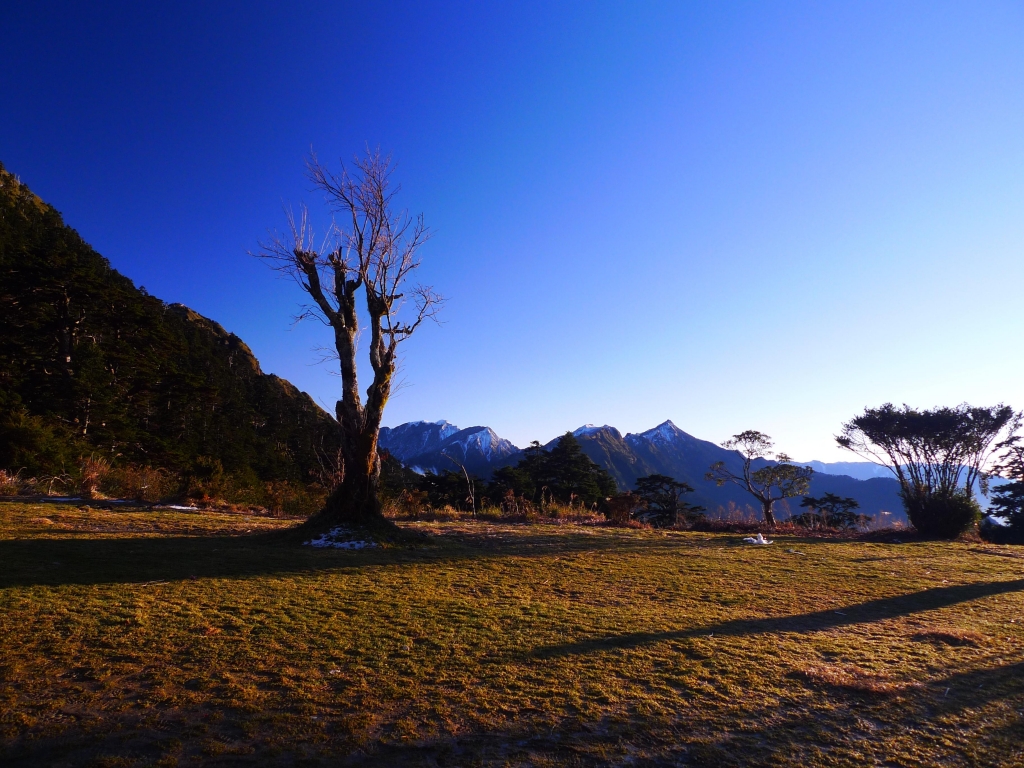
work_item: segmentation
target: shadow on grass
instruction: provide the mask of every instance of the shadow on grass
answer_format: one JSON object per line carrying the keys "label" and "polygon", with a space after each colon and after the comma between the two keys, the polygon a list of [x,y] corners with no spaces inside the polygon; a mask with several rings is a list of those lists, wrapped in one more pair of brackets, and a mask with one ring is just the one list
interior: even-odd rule
{"label": "shadow on grass", "polygon": [[831,609],[802,614],[760,619],[739,619],[702,627],[671,631],[626,634],[595,638],[578,642],[540,647],[534,650],[534,655],[540,657],[568,656],[613,649],[628,649],[664,641],[702,636],[739,636],[776,633],[810,633],[848,625],[884,620],[937,609],[977,599],[1014,592],[1024,591],[1024,579],[933,588],[903,595],[873,600],[835,610]]}
{"label": "shadow on grass", "polygon": [[[443,764],[444,758],[455,763],[516,758],[527,762],[587,765],[619,765],[627,761],[641,765],[760,766],[834,764],[862,765],[890,759],[892,765],[920,764],[922,751],[931,764],[1020,765],[1024,719],[1018,713],[1024,700],[1024,662],[955,673],[891,695],[852,691],[841,687],[807,683],[811,696],[816,688],[828,697],[824,709],[812,699],[747,712],[727,730],[665,715],[633,714],[630,722],[621,718],[600,722],[567,721],[550,730],[526,729],[516,742],[514,732],[480,733],[418,747],[386,746],[355,765],[372,764],[381,757],[389,764]],[[978,718],[978,712],[998,703],[1004,706],[999,722]],[[970,718],[969,728],[956,727],[961,717]],[[909,728],[914,732],[909,745],[904,739]],[[962,740],[949,737],[956,732],[966,735]],[[720,724],[719,715],[712,713],[710,720]],[[870,741],[876,749],[864,749]]]}
{"label": "shadow on grass", "polygon": [[[896,765],[919,764],[924,754],[929,764],[1017,765],[1024,721],[1012,716],[1001,722],[977,721],[977,711],[996,701],[1016,707],[1024,697],[1024,662],[954,674],[904,691],[897,696],[879,695],[808,683],[809,699],[789,699],[789,706],[747,711],[727,729],[721,728],[723,714],[710,702],[711,710],[684,710],[676,715],[632,712],[598,720],[568,718],[552,727],[523,722],[517,729],[472,732],[417,744],[382,743],[338,763],[355,766],[384,765],[543,764],[590,766],[636,765],[765,766],[833,764],[854,765],[881,763]],[[957,718],[971,716],[969,732],[956,726]],[[949,730],[970,735],[960,740],[949,738]],[[905,738],[909,728],[914,731],[909,746]]]}
{"label": "shadow on grass", "polygon": [[[252,723],[251,715],[228,708],[216,723],[196,729],[195,713],[179,712],[183,720],[166,719],[157,727],[126,717],[100,733],[85,734],[75,724],[61,738],[26,741],[0,752],[5,766],[127,764],[116,759],[127,755],[149,764],[166,750],[169,741],[176,738],[185,753],[207,766],[251,766],[274,765],[344,766],[545,765],[600,766],[636,765],[753,766],[856,765],[1019,765],[1024,722],[1016,712],[1024,699],[1024,664],[1019,663],[956,673],[892,695],[878,695],[810,681],[778,703],[736,711],[731,703],[714,698],[672,711],[629,708],[603,716],[547,719],[528,709],[505,727],[469,729],[458,734],[408,743],[393,735],[365,740],[348,729],[344,716],[325,716],[322,730],[286,724],[296,735],[286,746],[276,743],[271,754],[264,749],[265,732],[257,725],[255,734],[241,728],[243,721]],[[214,737],[249,747],[248,754],[208,755],[198,751]]]}
{"label": "shadow on grass", "polygon": [[613,536],[569,536],[559,533],[520,533],[495,540],[482,535],[470,537],[424,536],[418,545],[354,551],[311,548],[300,544],[309,535],[295,528],[288,530],[244,535],[142,536],[115,538],[78,537],[73,531],[67,538],[36,538],[0,540],[0,588],[174,581],[195,578],[242,578],[269,575],[292,575],[424,561],[451,561],[505,557],[535,557],[601,551],[623,554],[631,552],[653,552],[659,549],[679,550],[679,543],[661,539],[640,540]]}
{"label": "shadow on grass", "polygon": [[[743,749],[788,741],[793,746],[788,756],[796,765],[823,762],[826,754],[836,757],[836,744],[846,742],[842,751],[857,756],[857,764],[870,764],[887,759],[886,765],[922,764],[921,749],[927,750],[929,764],[1004,766],[1021,765],[1024,721],[1019,712],[1024,701],[1024,662],[961,672],[906,688],[895,695],[881,695],[824,684],[809,684],[809,688],[822,690],[827,696],[826,708],[813,707],[784,713],[764,712],[752,719],[766,724],[744,732]],[[723,740],[714,744],[706,751],[735,757],[737,744]],[[756,759],[738,764],[778,764],[773,755],[763,752]],[[970,719],[969,724],[956,724],[963,716]],[[900,741],[909,752],[901,753]],[[722,759],[721,764],[735,764]],[[871,743],[876,749],[864,748]]]}

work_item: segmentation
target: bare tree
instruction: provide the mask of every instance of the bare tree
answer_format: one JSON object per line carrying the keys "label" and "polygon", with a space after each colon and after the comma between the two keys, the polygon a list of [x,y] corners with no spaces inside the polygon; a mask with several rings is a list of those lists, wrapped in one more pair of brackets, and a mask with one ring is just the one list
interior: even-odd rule
{"label": "bare tree", "polygon": [[[802,495],[809,489],[813,469],[794,465],[785,453],[772,453],[773,442],[769,436],[754,430],[749,430],[736,435],[721,445],[728,449],[734,449],[741,455],[743,462],[741,471],[737,473],[729,469],[724,462],[716,462],[704,477],[720,486],[728,482],[739,486],[751,494],[760,502],[765,521],[771,527],[775,527],[774,503],[782,499]],[[755,459],[769,459],[774,455],[777,462],[753,471],[752,464]]]}
{"label": "bare tree", "polygon": [[461,469],[464,475],[467,485],[467,496],[466,501],[469,505],[475,519],[477,515],[477,507],[475,489],[475,484],[464,464],[458,461],[450,455],[442,451],[442,455]]}
{"label": "bare tree", "polygon": [[[412,336],[425,319],[434,319],[443,299],[429,287],[410,284],[410,276],[420,265],[419,250],[431,235],[421,215],[415,218],[392,208],[393,197],[401,188],[390,183],[394,166],[390,157],[369,149],[365,155],[354,159],[351,169],[343,164],[336,175],[312,156],[307,164],[309,179],[325,194],[328,205],[338,217],[317,249],[307,209],[302,207],[298,220],[289,212],[290,232],[286,239],[276,236],[261,244],[258,256],[271,262],[276,269],[293,277],[312,299],[299,317],[317,317],[332,329],[343,392],[336,405],[336,416],[341,428],[342,480],[317,518],[317,523],[374,524],[382,519],[378,490],[380,464],[377,449],[378,434],[384,410],[391,394],[399,344]],[[372,379],[362,402],[357,379],[357,357],[361,310],[369,319],[368,353]],[[358,296],[362,295],[364,306],[359,308]]]}

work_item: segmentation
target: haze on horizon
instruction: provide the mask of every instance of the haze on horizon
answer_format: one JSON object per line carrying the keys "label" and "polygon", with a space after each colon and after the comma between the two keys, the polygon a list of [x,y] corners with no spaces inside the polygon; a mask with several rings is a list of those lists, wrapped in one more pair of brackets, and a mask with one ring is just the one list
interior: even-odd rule
{"label": "haze on horizon", "polygon": [[0,158],[119,270],[167,302],[183,302],[244,338],[267,371],[284,376],[331,410],[339,383],[312,349],[329,341],[318,323],[291,324],[302,294],[247,254],[268,229],[283,227],[282,203],[317,202],[302,171],[310,147],[330,162],[378,144],[398,158],[403,206],[423,215],[437,234],[424,250],[423,278],[449,298],[441,328],[428,328],[407,346],[403,389],[389,405],[385,423],[445,419],[462,427],[485,424],[520,447],[590,423],[641,433],[668,419],[697,438],[718,441],[747,428],[770,433],[780,448],[801,460],[851,461],[832,441],[843,420],[886,401],[918,406],[1024,404],[1020,286],[1024,284],[1024,7],[1010,2],[820,5],[684,4],[316,4],[300,12],[284,4],[177,4],[170,8],[25,4],[5,12],[8,65],[0,73]]}

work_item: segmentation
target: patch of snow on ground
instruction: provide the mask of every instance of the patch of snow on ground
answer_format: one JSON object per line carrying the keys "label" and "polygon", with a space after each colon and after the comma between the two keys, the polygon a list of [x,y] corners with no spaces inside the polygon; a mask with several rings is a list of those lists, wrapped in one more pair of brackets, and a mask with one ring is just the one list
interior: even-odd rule
{"label": "patch of snow on ground", "polygon": [[320,548],[333,548],[355,550],[377,547],[375,542],[345,538],[352,535],[352,531],[341,527],[335,527],[315,538],[308,541],[304,542],[305,545]]}
{"label": "patch of snow on ground", "polygon": [[772,541],[765,539],[761,533],[757,533],[756,537],[748,537],[744,538],[744,542],[746,543],[758,545],[769,545],[773,543]]}

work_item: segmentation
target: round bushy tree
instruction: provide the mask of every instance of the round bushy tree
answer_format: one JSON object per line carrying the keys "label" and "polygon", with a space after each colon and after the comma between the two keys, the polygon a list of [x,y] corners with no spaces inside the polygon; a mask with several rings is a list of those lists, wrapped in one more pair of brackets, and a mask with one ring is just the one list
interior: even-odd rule
{"label": "round bushy tree", "polygon": [[971,529],[981,517],[982,512],[978,503],[972,496],[962,492],[955,492],[947,494],[901,494],[911,523],[923,536],[952,539]]}
{"label": "round bushy tree", "polygon": [[946,538],[954,538],[973,526],[980,516],[980,508],[973,496],[976,484],[984,487],[990,472],[992,454],[1002,443],[997,442],[1001,436],[1011,439],[1021,424],[1021,417],[1008,406],[1000,404],[992,407],[973,407],[967,404],[923,410],[886,404],[878,408],[870,409],[843,425],[842,433],[836,437],[839,445],[889,469],[900,483],[902,499],[911,522],[922,535]]}

